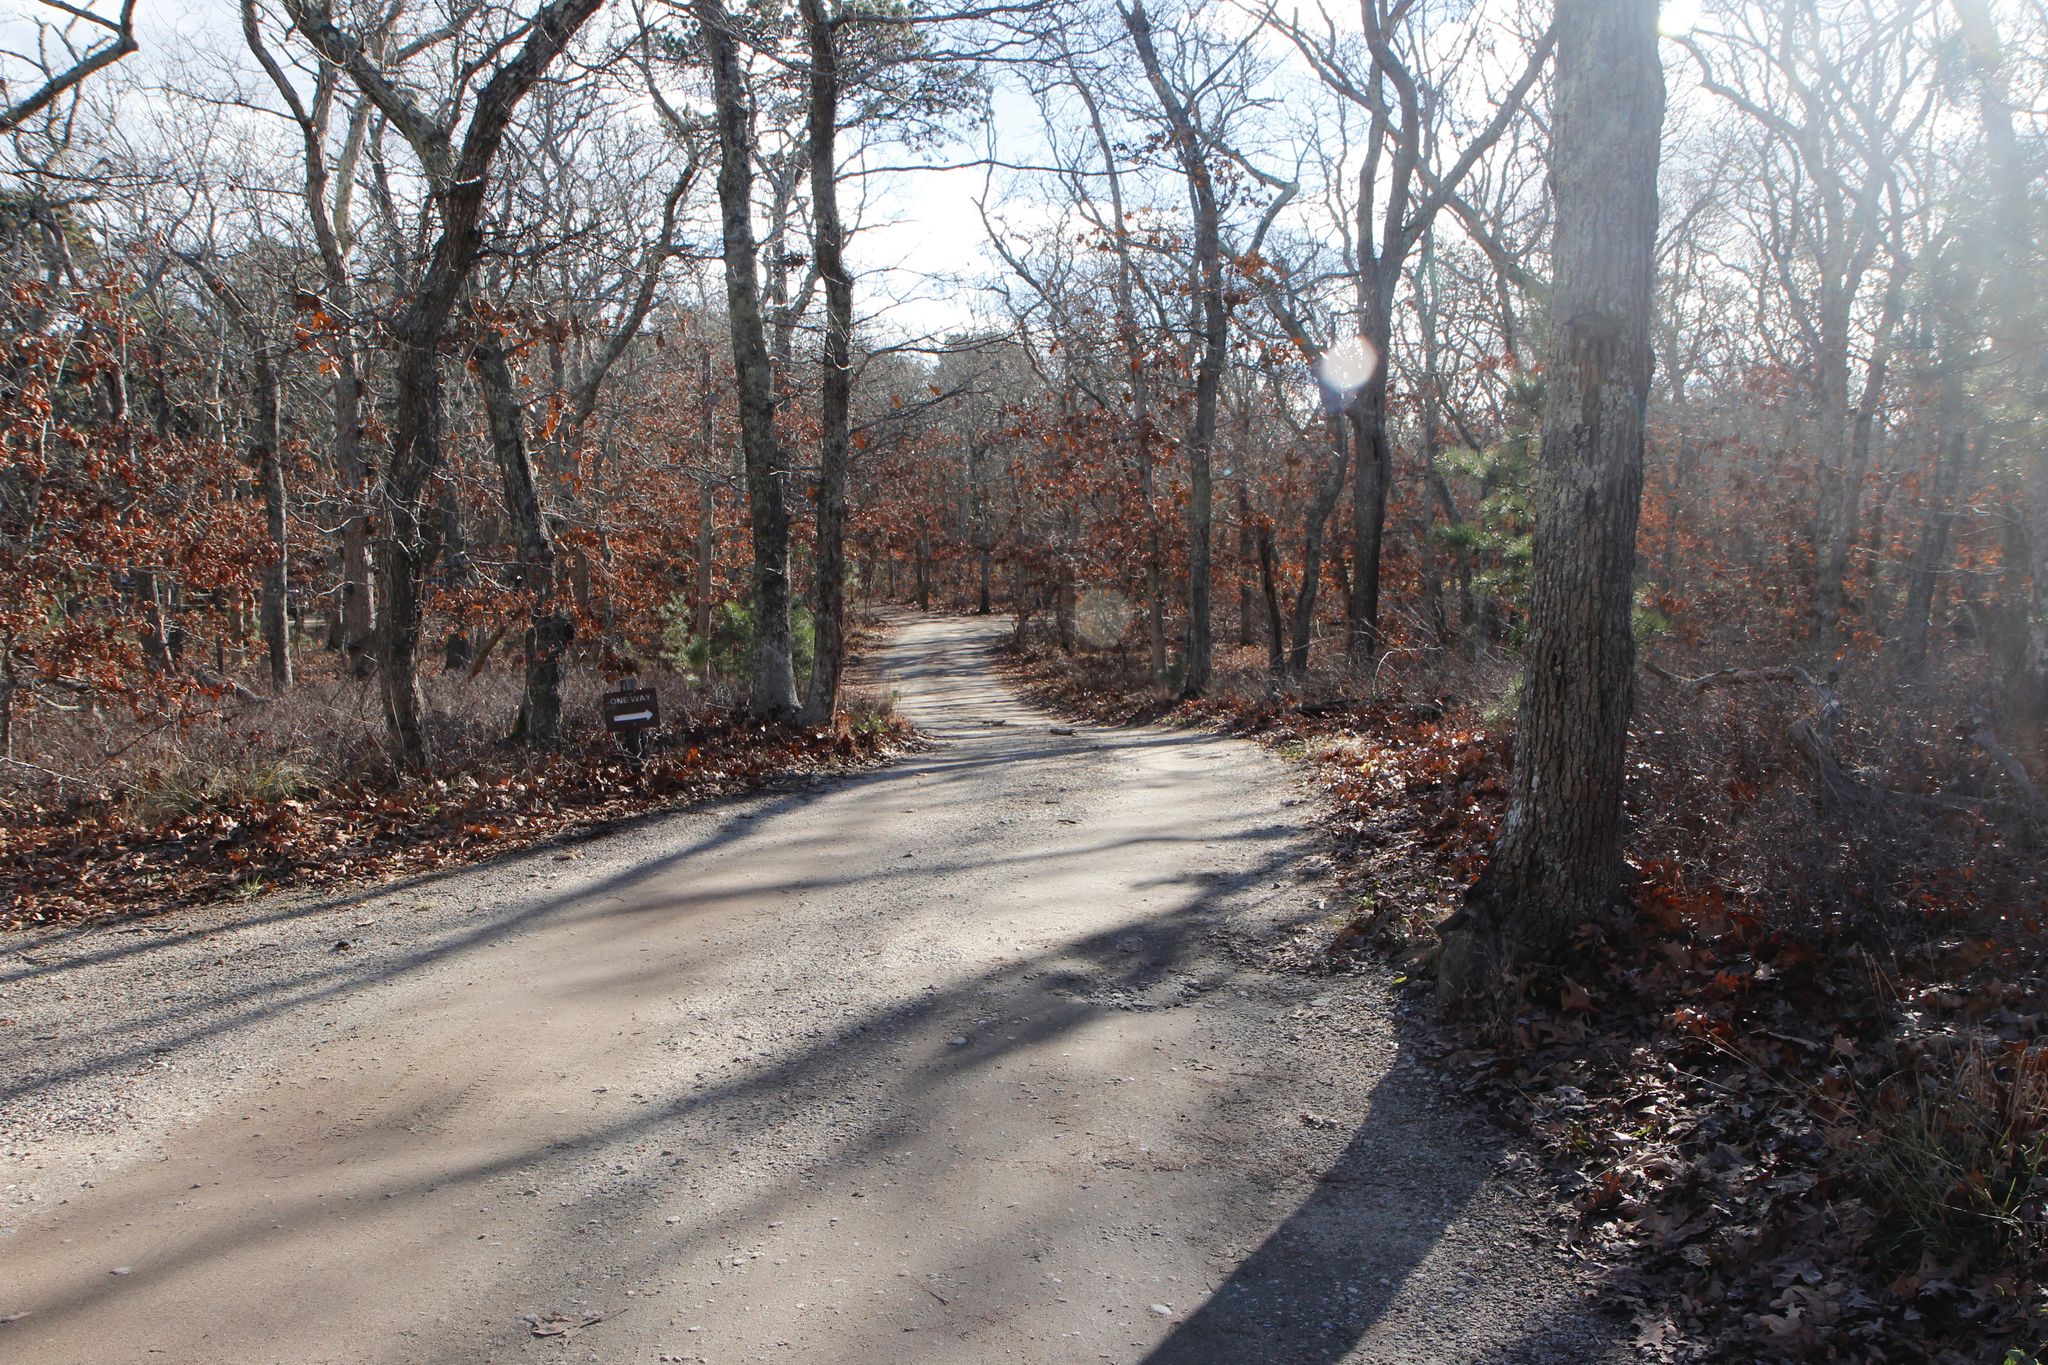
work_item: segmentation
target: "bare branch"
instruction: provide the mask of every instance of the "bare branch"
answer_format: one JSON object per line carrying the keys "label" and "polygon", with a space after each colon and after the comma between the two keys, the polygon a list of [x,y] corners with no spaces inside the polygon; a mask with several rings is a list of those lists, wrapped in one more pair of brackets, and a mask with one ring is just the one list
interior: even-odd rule
{"label": "bare branch", "polygon": [[99,71],[112,65],[138,50],[134,27],[135,0],[124,0],[118,19],[110,19],[59,0],[40,0],[47,6],[108,31],[113,35],[110,40],[87,52],[65,70],[49,73],[45,82],[31,94],[0,111],[0,135],[12,131]]}

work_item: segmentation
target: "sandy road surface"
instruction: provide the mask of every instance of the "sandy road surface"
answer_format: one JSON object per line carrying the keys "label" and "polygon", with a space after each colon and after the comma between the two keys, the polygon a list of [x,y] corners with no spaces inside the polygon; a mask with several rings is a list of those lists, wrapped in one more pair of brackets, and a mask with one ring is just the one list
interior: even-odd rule
{"label": "sandy road surface", "polygon": [[[1317,918],[1314,861],[1287,770],[1251,745],[1151,728],[1056,736],[986,671],[987,625],[914,618],[873,663],[938,746],[877,774],[642,823],[585,845],[573,862],[548,852],[343,901],[291,901],[136,931],[8,940],[0,960],[0,1362],[650,1361],[1572,1361],[1614,1358],[1617,1332],[1474,1123],[1404,1059],[1386,999],[1365,978],[1309,979],[1257,967],[1257,947]],[[539,1339],[524,1318],[551,1315],[581,1330]]]}

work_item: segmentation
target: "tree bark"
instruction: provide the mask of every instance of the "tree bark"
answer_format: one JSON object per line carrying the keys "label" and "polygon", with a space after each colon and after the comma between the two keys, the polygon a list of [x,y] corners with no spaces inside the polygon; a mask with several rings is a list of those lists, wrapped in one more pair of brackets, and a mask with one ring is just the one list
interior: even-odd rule
{"label": "tree bark", "polygon": [[710,472],[714,455],[715,396],[712,388],[710,347],[706,344],[700,355],[699,398],[699,456],[703,469],[698,478],[699,507],[695,554],[695,599],[693,605],[693,630],[696,640],[704,644],[707,674],[714,656],[708,644],[712,628],[713,595],[715,582],[716,524],[716,480]]}
{"label": "tree bark", "polygon": [[1451,1005],[1493,989],[1507,963],[1556,960],[1568,949],[1575,929],[1606,907],[1615,889],[1622,854],[1624,764],[1635,664],[1631,601],[1642,479],[1643,419],[1653,361],[1649,334],[1657,222],[1657,172],[1664,101],[1655,0],[1559,0],[1553,157],[1555,278],[1542,445],[1537,476],[1526,660],[1507,810],[1488,865],[1446,927],[1439,971],[1442,999]]}
{"label": "tree bark", "polygon": [[[1353,571],[1347,601],[1347,657],[1355,668],[1369,664],[1381,646],[1380,615],[1381,561],[1387,503],[1392,477],[1392,461],[1386,426],[1388,388],[1387,359],[1391,336],[1391,292],[1383,283],[1366,290],[1365,338],[1378,358],[1371,374],[1347,412],[1357,456],[1353,469]],[[1362,274],[1373,278],[1382,273],[1380,267],[1368,265]]]}
{"label": "tree bark", "polygon": [[557,590],[556,554],[539,497],[509,364],[499,342],[486,334],[473,349],[491,445],[500,476],[505,509],[512,524],[520,562],[520,586],[531,595],[525,639],[525,680],[513,738],[529,745],[551,747],[561,742],[560,662],[573,640],[573,624],[561,607]]}
{"label": "tree bark", "polygon": [[720,150],[719,191],[727,298],[753,546],[752,590],[753,668],[751,707],[756,714],[776,720],[793,720],[798,714],[790,636],[789,515],[785,497],[789,466],[775,430],[776,386],[764,328],[753,219],[753,104],[744,79],[729,16],[721,0],[694,0],[694,10],[702,28],[712,73]]}
{"label": "tree bark", "polygon": [[255,424],[249,448],[264,506],[270,558],[264,569],[260,627],[264,638],[272,691],[280,695],[293,686],[288,617],[289,575],[288,564],[287,493],[281,448],[282,428],[279,376],[275,357],[252,336],[255,379]]}
{"label": "tree bark", "polygon": [[342,531],[342,579],[340,586],[341,643],[358,675],[367,670],[367,651],[374,639],[375,615],[371,564],[372,520],[367,505],[375,481],[374,470],[362,451],[362,382],[352,339],[342,348],[346,358],[337,360],[338,372],[334,380],[335,454],[350,505]]}
{"label": "tree bark", "polygon": [[1257,532],[1257,554],[1259,575],[1267,622],[1268,664],[1270,674],[1276,680],[1285,677],[1286,657],[1283,647],[1283,623],[1276,580],[1274,533],[1271,521],[1262,520]]}
{"label": "tree bark", "polygon": [[836,710],[844,653],[846,483],[850,443],[851,347],[854,284],[843,258],[845,238],[837,197],[836,139],[841,89],[836,20],[826,14],[823,0],[801,0],[811,57],[809,124],[814,263],[825,294],[825,324],[821,360],[819,467],[816,515],[813,622],[815,645],[804,718],[812,725],[828,723]]}

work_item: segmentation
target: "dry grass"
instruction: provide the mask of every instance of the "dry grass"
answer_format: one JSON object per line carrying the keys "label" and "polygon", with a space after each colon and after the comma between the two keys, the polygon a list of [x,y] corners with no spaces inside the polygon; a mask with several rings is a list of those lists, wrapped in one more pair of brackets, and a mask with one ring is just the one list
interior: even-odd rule
{"label": "dry grass", "polygon": [[1867,1199],[1884,1214],[1902,1253],[1986,1267],[2048,1265],[2048,1095],[2048,1046],[1991,1046],[1981,1036],[1923,1050],[1909,1069],[1881,1084],[1865,1101],[1869,1128],[1854,1144]]}

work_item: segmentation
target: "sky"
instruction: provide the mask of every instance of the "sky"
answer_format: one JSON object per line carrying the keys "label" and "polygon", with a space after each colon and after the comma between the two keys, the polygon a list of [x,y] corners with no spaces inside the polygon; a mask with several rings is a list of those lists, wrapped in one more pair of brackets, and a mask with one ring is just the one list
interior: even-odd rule
{"label": "sky", "polygon": [[[859,228],[850,253],[860,272],[863,321],[874,335],[896,338],[943,334],[995,321],[999,315],[987,285],[998,267],[987,242],[978,201],[985,201],[1016,229],[1055,230],[1059,220],[1007,191],[1005,180],[977,167],[899,173],[862,179],[849,203],[857,203]],[[138,15],[143,54],[128,74],[146,80],[172,66],[188,66],[192,59],[245,66],[236,0],[141,0]],[[1009,159],[1039,160],[1045,147],[1036,109],[1021,91],[999,81],[994,97],[994,142]],[[19,45],[29,31],[30,0],[8,0],[0,15],[0,38]],[[1662,20],[1667,33],[1688,32],[1699,17],[1701,0],[1666,0]],[[933,153],[934,161],[961,161],[976,156],[983,134],[978,128],[967,139]]]}
{"label": "sky", "polygon": [[[963,282],[985,278],[989,261],[983,246],[985,233],[974,202],[986,193],[985,172],[970,168],[893,175],[861,182],[861,223],[849,254],[863,277],[863,313],[882,331],[899,335],[939,334],[972,326],[979,294]],[[136,16],[141,53],[124,61],[121,79],[144,83],[161,82],[171,70],[254,68],[243,49],[237,0],[140,0]],[[34,44],[33,0],[0,0],[0,43],[20,51]],[[976,155],[972,146],[964,143],[940,150],[939,157],[956,161]],[[997,101],[1014,119],[1029,107],[1011,95]],[[112,14],[119,0],[98,0]]]}

